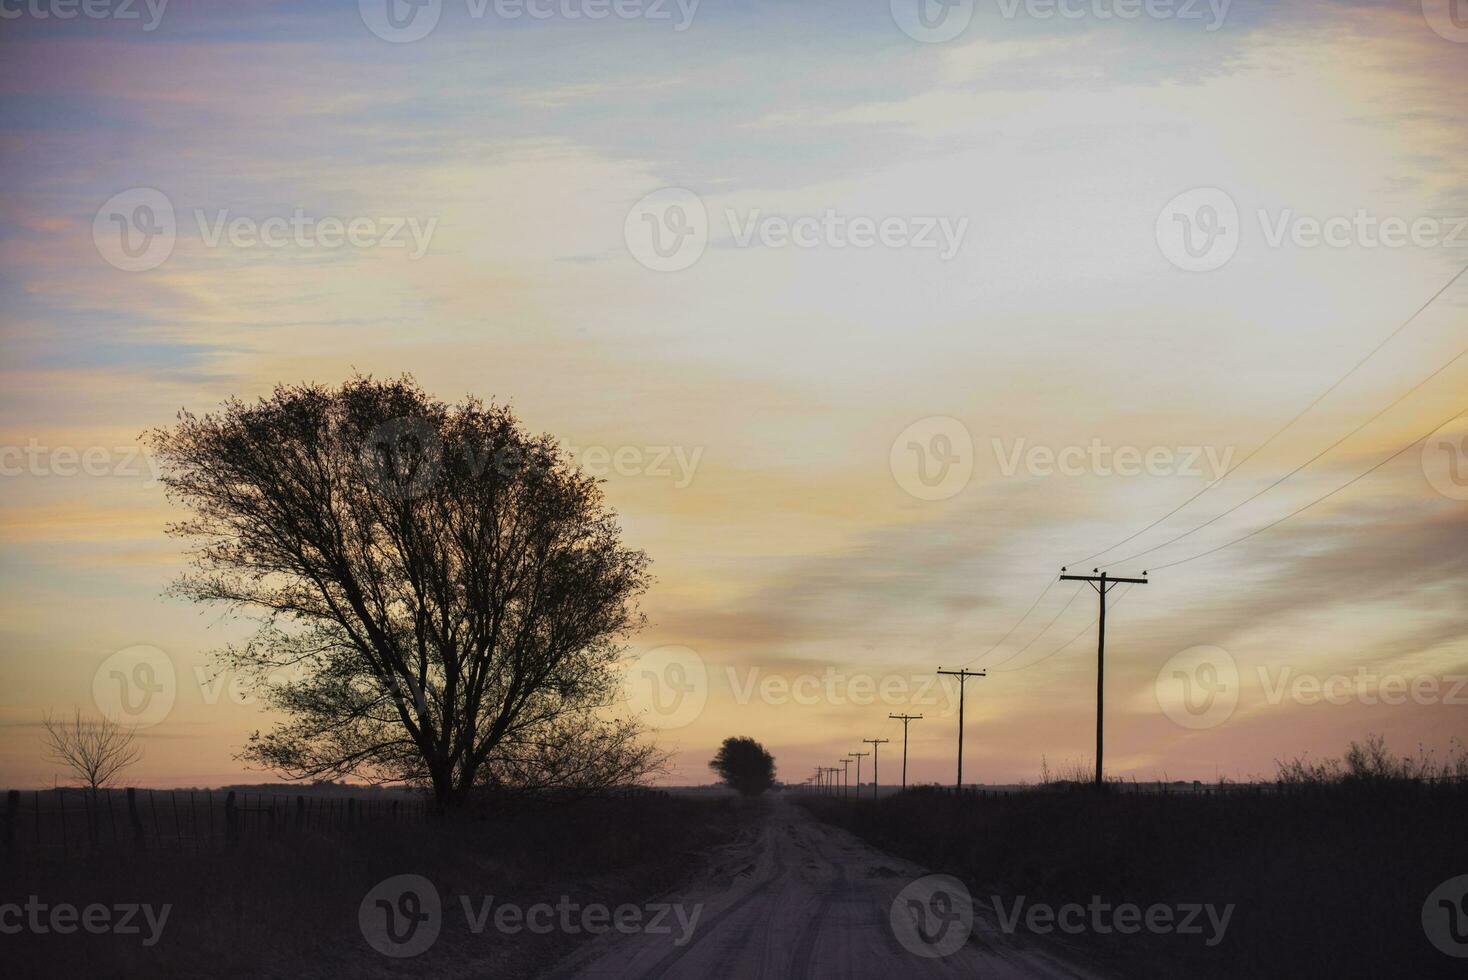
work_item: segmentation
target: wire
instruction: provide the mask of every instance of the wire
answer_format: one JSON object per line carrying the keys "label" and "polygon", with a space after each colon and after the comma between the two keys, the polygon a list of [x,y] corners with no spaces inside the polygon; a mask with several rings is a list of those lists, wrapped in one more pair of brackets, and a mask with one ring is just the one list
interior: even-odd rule
{"label": "wire", "polygon": [[968,664],[987,656],[995,649],[1002,645],[1034,611],[1042,601],[1059,581],[1058,579],[1051,579],[1049,583],[1027,610],[1010,628],[1002,637],[983,652],[960,667],[966,667]]}
{"label": "wire", "polygon": [[1301,464],[1275,481],[1244,500],[1191,529],[1152,547],[1124,558],[1104,563],[1105,567],[1132,561],[1175,543],[1212,524],[1242,507],[1285,482],[1379,419],[1384,415],[1463,358],[1468,355],[1467,346],[1453,358],[1441,366],[1368,419],[1305,462]]}
{"label": "wire", "polygon": [[1176,507],[1156,520],[1112,545],[1069,565],[1083,565],[1131,541],[1167,520],[1220,484],[1248,462],[1311,411],[1412,323],[1468,271],[1466,265],[1422,304],[1405,320],[1335,382],[1236,464],[1231,466],[1215,480],[1208,483]]}
{"label": "wire", "polygon": [[1070,598],[1054,617],[1027,643],[1013,654],[991,666],[997,669],[1025,652],[1047,633],[1072,605],[1086,586],[1078,585]]}
{"label": "wire", "polygon": [[[1092,619],[1090,623],[1064,643],[1033,662],[1017,667],[1008,668],[1012,670],[1024,669],[1040,664],[1071,646],[1096,627],[1100,617],[1098,612],[1097,616]],[[1108,611],[1114,611],[1135,586],[1127,585],[1112,603],[1108,604]],[[994,667],[997,671],[999,665]]]}
{"label": "wire", "polygon": [[1397,458],[1432,435],[1436,431],[1467,412],[1468,405],[1448,417],[1433,428],[1350,480],[1335,489],[1271,523],[1265,525],[1230,541],[1190,557],[1154,567],[1159,570],[1174,567],[1208,556],[1279,525],[1344,490]]}

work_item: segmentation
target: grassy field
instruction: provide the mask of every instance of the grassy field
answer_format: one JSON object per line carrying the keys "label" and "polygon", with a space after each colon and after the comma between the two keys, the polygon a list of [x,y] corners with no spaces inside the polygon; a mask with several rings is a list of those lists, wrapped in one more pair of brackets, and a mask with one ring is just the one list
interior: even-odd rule
{"label": "grassy field", "polygon": [[[317,976],[523,977],[534,975],[585,937],[562,932],[506,934],[492,924],[476,934],[470,929],[458,896],[466,896],[478,907],[488,895],[498,904],[556,903],[563,895],[580,905],[638,903],[674,886],[693,870],[695,853],[733,837],[743,821],[739,802],[729,799],[698,800],[659,793],[579,802],[506,804],[472,818],[299,830],[242,837],[236,846],[174,849],[109,846],[80,851],[16,851],[0,876],[0,903],[25,903],[32,894],[47,904],[120,906],[135,903],[172,907],[156,944],[144,946],[150,929],[131,935],[23,931],[0,937],[9,976]],[[400,874],[420,874],[432,882],[442,899],[442,932],[429,950],[411,959],[390,959],[369,948],[358,923],[359,904],[379,881]]]}
{"label": "grassy field", "polygon": [[1110,903],[1235,906],[1222,940],[1210,948],[1201,936],[1148,934],[1049,934],[1036,940],[1072,950],[1116,976],[1298,977],[1462,976],[1465,961],[1440,954],[1425,938],[1421,917],[1424,900],[1442,881],[1468,872],[1468,783],[1350,776],[1349,767],[1294,768],[1291,779],[1268,787],[1221,789],[1208,794],[1097,793],[1087,788],[1054,787],[987,797],[923,790],[862,802],[807,796],[801,801],[818,815],[887,850],[963,880],[978,906],[992,913],[996,897],[1011,912],[1015,897],[1056,906],[1100,900]]}

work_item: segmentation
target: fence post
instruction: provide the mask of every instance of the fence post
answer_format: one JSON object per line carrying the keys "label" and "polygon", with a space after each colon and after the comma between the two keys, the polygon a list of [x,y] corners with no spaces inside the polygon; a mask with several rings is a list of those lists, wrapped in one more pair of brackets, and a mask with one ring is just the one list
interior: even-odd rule
{"label": "fence post", "polygon": [[231,847],[237,843],[239,830],[239,817],[236,805],[236,791],[230,790],[226,798],[225,804],[226,841]]}
{"label": "fence post", "polygon": [[16,790],[9,790],[7,794],[6,807],[4,823],[4,848],[8,854],[14,854],[16,837],[15,829],[19,816],[20,792]]}
{"label": "fence post", "polygon": [[146,837],[144,828],[137,805],[136,794],[136,788],[128,787],[126,791],[127,808],[135,839],[140,849],[146,850]]}

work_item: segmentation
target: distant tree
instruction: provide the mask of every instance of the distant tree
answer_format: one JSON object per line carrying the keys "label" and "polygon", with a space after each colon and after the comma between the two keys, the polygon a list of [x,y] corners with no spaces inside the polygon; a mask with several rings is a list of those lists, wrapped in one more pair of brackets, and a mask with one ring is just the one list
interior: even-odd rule
{"label": "distant tree", "polygon": [[141,749],[135,745],[135,732],[104,716],[94,721],[85,719],[77,708],[71,721],[54,719],[48,715],[43,720],[46,737],[48,758],[65,765],[79,782],[93,793],[112,784],[122,771],[134,764],[141,758]]}
{"label": "distant tree", "polygon": [[761,744],[749,737],[730,737],[725,739],[709,766],[721,777],[724,783],[746,796],[759,796],[774,785],[775,778],[775,766],[773,757]]}
{"label": "distant tree", "polygon": [[440,810],[458,806],[481,784],[556,785],[636,781],[660,758],[640,744],[638,723],[606,712],[618,700],[620,641],[643,624],[635,603],[648,583],[645,553],[627,548],[596,481],[579,472],[552,437],[528,435],[510,410],[471,398],[452,406],[427,396],[410,378],[384,382],[358,376],[340,387],[282,386],[254,404],[232,399],[211,415],[180,414],[177,426],[150,433],[169,496],[193,510],[194,517],[170,529],[197,542],[196,570],[175,584],[176,594],[263,614],[254,640],[221,654],[228,664],[254,680],[265,704],[286,714],[286,722],[252,738],[242,757],[300,779],[355,775],[375,782],[408,781],[430,786]]}

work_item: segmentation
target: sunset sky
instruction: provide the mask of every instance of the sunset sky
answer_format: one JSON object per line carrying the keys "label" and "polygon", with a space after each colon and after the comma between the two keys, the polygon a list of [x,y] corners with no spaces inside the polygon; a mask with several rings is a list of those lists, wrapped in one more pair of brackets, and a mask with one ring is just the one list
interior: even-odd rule
{"label": "sunset sky", "polygon": [[[1086,585],[1056,583],[1003,645],[991,651],[1060,571],[1164,516],[1311,404],[1468,266],[1468,17],[1433,1],[1188,4],[1189,16],[1111,16],[1126,0],[1070,0],[1065,18],[1041,2],[976,0],[947,13],[972,19],[943,41],[887,0],[641,2],[596,19],[597,0],[541,0],[537,19],[512,4],[428,0],[433,29],[406,40],[401,1],[133,3],[139,18],[43,17],[55,0],[28,0],[0,18],[0,333],[0,536],[0,785],[48,786],[65,775],[42,757],[39,721],[48,712],[95,711],[94,676],[117,650],[155,646],[177,672],[171,710],[140,732],[145,755],[128,781],[162,787],[264,781],[233,756],[269,716],[208,680],[209,651],[249,634],[249,623],[161,595],[185,562],[163,525],[178,518],[139,452],[141,432],[279,383],[411,374],[432,394],[509,402],[528,426],[578,448],[657,576],[628,659],[695,656],[707,679],[702,710],[656,736],[675,756],[665,783],[710,782],[706,761],[726,734],[760,738],[790,781],[884,736],[882,782],[894,781],[902,728],[888,712],[914,712],[909,780],[951,780],[957,719],[936,668],[990,668],[967,686],[965,778],[1004,784],[1091,759],[1094,724],[1096,598]],[[1107,639],[1108,770],[1137,779],[1272,776],[1275,758],[1332,755],[1373,731],[1404,752],[1468,737],[1468,355],[1468,274],[1233,476],[1103,561],[1130,557],[1229,510],[1391,407],[1291,479],[1184,539],[1108,570],[1153,581],[1113,596]],[[1233,712],[1192,726],[1167,698],[1174,657],[1199,646],[1223,651]],[[707,211],[706,248],[670,269],[638,237],[650,219],[673,231]],[[164,221],[160,200],[173,210],[172,251],[130,256],[116,247],[127,222]],[[1407,447],[1404,453],[1318,505],[1227,550],[1165,569],[1291,513]],[[1094,446],[1159,459],[1152,471],[1125,476],[1095,462]],[[1383,704],[1357,670],[1418,684],[1401,704]],[[919,472],[919,450],[950,456],[949,480],[930,487]],[[1291,692],[1301,676],[1349,693],[1323,704]],[[1186,252],[1212,228],[1223,231],[1227,262]],[[257,239],[269,220],[303,227],[276,247]],[[1333,220],[1339,241],[1314,243],[1308,223]],[[771,676],[815,696],[761,695]],[[780,238],[779,219],[815,232],[801,243]],[[854,677],[891,694],[852,699]],[[1376,229],[1386,220],[1413,231],[1394,243]],[[1084,463],[1052,473],[1045,452]],[[862,223],[892,231],[862,243]]]}

